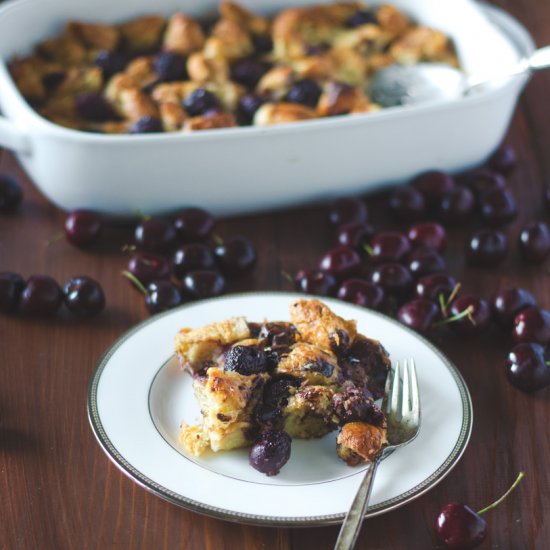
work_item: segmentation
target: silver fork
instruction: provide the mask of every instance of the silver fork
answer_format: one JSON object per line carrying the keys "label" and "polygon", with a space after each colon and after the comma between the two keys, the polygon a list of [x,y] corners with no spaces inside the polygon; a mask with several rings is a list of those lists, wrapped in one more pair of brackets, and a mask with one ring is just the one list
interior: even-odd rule
{"label": "silver fork", "polygon": [[387,418],[387,434],[388,444],[380,451],[367,470],[351,506],[344,520],[334,550],[350,550],[354,548],[358,536],[366,513],[376,471],[381,460],[399,448],[411,442],[417,436],[421,422],[420,399],[415,365],[414,360],[404,360],[403,374],[398,360],[388,377],[382,406]]}

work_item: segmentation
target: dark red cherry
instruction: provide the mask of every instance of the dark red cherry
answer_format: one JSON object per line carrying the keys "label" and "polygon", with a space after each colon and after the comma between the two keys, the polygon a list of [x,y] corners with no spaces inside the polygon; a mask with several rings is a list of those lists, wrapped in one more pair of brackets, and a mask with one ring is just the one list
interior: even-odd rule
{"label": "dark red cherry", "polygon": [[69,213],[65,222],[65,234],[68,241],[73,245],[84,248],[91,245],[97,241],[102,230],[103,222],[102,217],[97,213],[89,210],[79,209]]}
{"label": "dark red cherry", "polygon": [[546,360],[544,347],[535,343],[523,343],[515,346],[508,355],[506,362],[506,368],[508,380],[516,387],[525,392],[530,393],[542,389],[550,384],[550,367]]}
{"label": "dark red cherry", "polygon": [[309,269],[299,270],[294,277],[294,281],[296,289],[305,293],[324,296],[331,296],[335,294],[337,287],[337,282],[334,276],[324,271]]}
{"label": "dark red cherry", "polygon": [[188,273],[183,280],[183,289],[186,294],[193,298],[200,299],[217,296],[223,293],[225,289],[225,279],[220,273],[210,270],[199,270]]}
{"label": "dark red cherry", "polygon": [[517,215],[518,211],[516,202],[512,194],[507,190],[495,189],[486,192],[480,197],[481,213],[482,217],[487,224],[496,226],[506,224],[513,220]]}
{"label": "dark red cherry", "polygon": [[[469,295],[458,296],[451,304],[449,314],[451,318],[462,314],[463,316],[449,323],[449,326],[454,330],[465,335],[472,335],[477,334],[483,331],[489,326],[491,318],[491,311],[489,305],[485,300]],[[464,312],[469,312],[465,316]]]}
{"label": "dark red cherry", "polygon": [[499,325],[506,328],[511,328],[518,313],[527,308],[536,306],[536,301],[533,295],[523,288],[512,288],[500,290],[491,298],[491,305],[493,316]]}
{"label": "dark red cherry", "polygon": [[420,220],[425,218],[427,211],[426,202],[422,193],[413,187],[407,186],[402,186],[395,189],[392,193],[389,199],[389,205],[392,212],[397,220],[403,222],[411,222]]}
{"label": "dark red cherry", "polygon": [[80,317],[90,317],[98,314],[105,308],[105,297],[102,289],[99,283],[90,277],[84,276],[76,276],[68,280],[63,289],[65,305],[70,312]]}
{"label": "dark red cherry", "polygon": [[106,99],[103,94],[95,92],[85,92],[77,95],[75,99],[75,103],[76,109],[79,115],[84,118],[91,121],[100,122],[107,121],[115,116],[112,108],[110,104]]}
{"label": "dark red cherry", "polygon": [[416,299],[402,305],[398,311],[397,318],[400,322],[416,331],[423,333],[428,331],[433,325],[439,316],[440,311],[437,305],[433,301],[422,299]]}
{"label": "dark red cherry", "polygon": [[376,266],[372,272],[370,278],[371,282],[381,287],[389,294],[399,297],[405,297],[410,293],[413,282],[412,276],[409,270],[401,264],[395,263],[385,263]]}
{"label": "dark red cherry", "polygon": [[476,197],[480,197],[487,192],[498,189],[499,190],[506,190],[507,188],[506,181],[502,175],[490,170],[484,169],[480,169],[469,174],[466,180],[466,185],[472,190]]}
{"label": "dark red cherry", "polygon": [[23,198],[23,193],[19,182],[14,178],[5,174],[0,174],[0,213],[12,213],[17,209]]}
{"label": "dark red cherry", "polygon": [[360,26],[368,24],[377,24],[377,20],[376,13],[372,10],[365,9],[357,11],[348,18],[346,22],[346,26],[352,28],[360,27]]}
{"label": "dark red cherry", "polygon": [[179,240],[183,243],[205,240],[211,233],[214,226],[214,219],[210,213],[200,208],[189,207],[179,212],[174,219],[174,224]]}
{"label": "dark red cherry", "polygon": [[337,298],[371,309],[381,309],[384,302],[385,295],[382,288],[374,284],[363,279],[348,279],[342,283],[337,294]]}
{"label": "dark red cherry", "polygon": [[375,233],[373,226],[367,223],[361,222],[354,222],[345,224],[338,229],[338,241],[340,245],[350,247],[358,251],[363,252],[365,251],[365,246],[369,244],[371,239]]}
{"label": "dark red cherry", "polygon": [[169,222],[165,220],[152,218],[143,221],[136,226],[134,237],[136,245],[142,250],[153,252],[160,252],[165,251],[173,247],[176,241],[176,231],[173,225]]}
{"label": "dark red cherry", "polygon": [[407,262],[408,267],[413,276],[417,278],[434,273],[442,272],[446,270],[446,263],[443,257],[434,249],[427,247],[421,247],[415,249],[408,255]]}
{"label": "dark red cherry", "polygon": [[174,308],[182,303],[182,295],[179,288],[168,280],[156,280],[158,281],[153,281],[147,285],[147,293],[145,297],[145,304],[150,313],[153,314]]}
{"label": "dark red cherry", "polygon": [[233,63],[231,67],[231,80],[232,80],[249,88],[254,88],[265,73],[269,70],[270,66],[269,64],[261,61],[250,58],[241,58]]}
{"label": "dark red cherry", "polygon": [[22,276],[16,273],[8,272],[0,272],[0,312],[6,313],[10,313],[16,310],[22,292],[25,286],[25,282]]}
{"label": "dark red cherry", "polygon": [[282,467],[286,464],[290,457],[291,449],[291,439],[286,432],[282,431],[271,430],[261,435],[251,448],[249,455],[249,462],[252,467],[268,476],[277,475]]}
{"label": "dark red cherry", "polygon": [[166,82],[180,80],[184,80],[186,76],[186,61],[185,57],[174,52],[165,51],[158,54],[153,61],[153,68],[159,79]]}
{"label": "dark red cherry", "polygon": [[124,70],[127,64],[126,58],[121,54],[113,51],[105,50],[100,50],[94,60],[95,65],[102,69],[103,74],[105,78],[109,78],[116,73]]}
{"label": "dark red cherry", "polygon": [[162,256],[147,252],[140,252],[131,257],[128,263],[128,271],[138,279],[144,286],[155,280],[160,279],[169,279],[171,274],[170,263]]}
{"label": "dark red cherry", "polygon": [[370,258],[377,263],[398,262],[404,258],[411,251],[411,246],[406,236],[398,232],[384,232],[376,235],[371,239],[371,245]]}
{"label": "dark red cherry", "polygon": [[146,115],[136,120],[131,126],[129,130],[129,134],[159,133],[164,131],[162,121],[158,118],[154,116]]}
{"label": "dark red cherry", "polygon": [[321,259],[319,263],[319,269],[333,275],[336,279],[341,280],[352,277],[359,274],[361,270],[361,258],[356,251],[351,248],[343,246],[340,246],[327,252]]}
{"label": "dark red cherry", "polygon": [[422,194],[429,208],[430,207],[436,206],[440,201],[443,195],[455,188],[455,182],[451,175],[441,171],[434,170],[423,173],[419,175],[411,181],[411,185]]}
{"label": "dark red cherry", "polygon": [[514,325],[512,331],[512,336],[515,342],[520,343],[536,343],[546,345],[550,342],[550,312],[536,307],[530,307],[519,312],[514,319]]}
{"label": "dark red cherry", "polygon": [[443,273],[436,273],[424,276],[419,279],[416,285],[416,293],[417,297],[439,303],[441,295],[443,299],[447,300],[456,287],[457,283],[456,279],[450,275]]}
{"label": "dark red cherry", "polygon": [[245,94],[239,101],[237,108],[237,117],[240,125],[248,125],[252,124],[254,115],[259,108],[265,101],[265,99],[256,95],[252,94]]}
{"label": "dark red cherry", "polygon": [[180,279],[184,277],[186,273],[196,270],[209,270],[215,268],[215,259],[213,254],[209,247],[201,243],[188,243],[180,247],[175,251],[172,262],[174,276]]}
{"label": "dark red cherry", "polygon": [[368,217],[368,210],[366,205],[361,199],[348,197],[336,200],[331,205],[329,211],[329,219],[332,224],[338,226],[350,223],[363,223],[367,221]]}
{"label": "dark red cherry", "polygon": [[526,262],[533,263],[541,263],[547,258],[550,253],[550,228],[545,222],[532,222],[522,228],[519,237],[519,249],[522,257]]}
{"label": "dark red cherry", "polygon": [[474,212],[475,206],[475,199],[471,190],[464,186],[457,186],[456,188],[444,194],[438,204],[436,210],[437,215],[443,224],[448,225],[458,225],[469,221]]}
{"label": "dark red cherry", "polygon": [[243,237],[236,237],[227,240],[214,248],[214,256],[222,272],[227,276],[234,276],[248,271],[252,269],[256,262],[256,251],[251,241]]}
{"label": "dark red cherry", "polygon": [[413,247],[425,246],[433,249],[441,253],[446,248],[446,231],[440,224],[433,222],[424,222],[412,226],[409,230],[407,236],[410,242]]}
{"label": "dark red cherry", "polygon": [[485,520],[477,513],[465,504],[452,502],[445,505],[440,511],[435,522],[435,531],[440,541],[445,544],[447,548],[462,550],[473,549],[480,545],[486,537],[487,531],[487,525]]}
{"label": "dark red cherry", "polygon": [[26,315],[35,316],[46,316],[54,314],[62,304],[63,298],[63,293],[57,282],[51,277],[44,275],[34,275],[28,279],[21,293],[19,302],[21,311]]}
{"label": "dark red cherry", "polygon": [[467,243],[466,252],[467,261],[471,265],[486,267],[494,266],[499,264],[506,258],[508,250],[508,245],[506,235],[498,230],[486,229],[477,232],[472,235]]}
{"label": "dark red cherry", "polygon": [[183,99],[183,106],[188,113],[192,116],[199,116],[210,110],[219,108],[220,103],[216,95],[204,88],[201,87],[196,89]]}
{"label": "dark red cherry", "polygon": [[512,172],[517,167],[517,157],[514,147],[503,145],[496,150],[491,156],[488,161],[488,166],[499,173],[506,175]]}
{"label": "dark red cherry", "polygon": [[322,89],[316,81],[311,79],[303,79],[296,82],[290,89],[286,97],[286,101],[302,104],[310,107],[315,108],[322,93]]}

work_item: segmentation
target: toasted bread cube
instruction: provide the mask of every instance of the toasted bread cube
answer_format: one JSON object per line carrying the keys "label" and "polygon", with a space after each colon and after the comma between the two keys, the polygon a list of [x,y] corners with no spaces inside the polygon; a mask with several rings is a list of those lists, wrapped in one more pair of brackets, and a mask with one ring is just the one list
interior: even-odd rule
{"label": "toasted bread cube", "polygon": [[303,120],[309,120],[317,117],[316,112],[311,108],[295,103],[264,103],[256,112],[253,121],[254,125],[264,126],[298,121]]}
{"label": "toasted bread cube", "polygon": [[150,52],[160,44],[165,25],[165,21],[163,17],[159,15],[151,15],[131,20],[119,26],[119,28],[125,49],[131,52]]}
{"label": "toasted bread cube", "polygon": [[159,105],[159,112],[163,128],[165,132],[172,132],[181,130],[187,117],[187,114],[181,106],[175,103],[169,102],[161,102]]}
{"label": "toasted bread cube", "polygon": [[227,82],[229,79],[229,63],[223,58],[206,58],[203,52],[195,52],[188,57],[186,66],[189,77],[194,81],[201,84],[208,82]]}
{"label": "toasted bread cube", "polygon": [[340,458],[345,461],[348,465],[353,466],[373,461],[381,450],[383,446],[387,444],[386,429],[382,427],[378,427],[364,422],[351,422],[344,425],[337,438],[337,453]]}
{"label": "toasted bread cube", "polygon": [[205,40],[204,34],[199,24],[195,21],[182,13],[175,13],[169,20],[163,39],[163,49],[174,52],[186,56],[194,52],[199,51],[203,48]]}
{"label": "toasted bread cube", "polygon": [[116,50],[120,39],[120,31],[116,26],[104,24],[92,23],[88,23],[77,21],[69,21],[66,26],[66,30],[67,34],[72,35],[90,49],[105,50]]}
{"label": "toasted bread cube", "polygon": [[222,18],[237,23],[241,28],[245,29],[249,32],[257,35],[264,34],[268,34],[270,31],[270,24],[268,19],[253,13],[236,3],[228,1],[222,1],[219,7],[219,11]]}
{"label": "toasted bread cube", "polygon": [[221,112],[205,116],[198,116],[186,119],[183,128],[186,131],[193,131],[210,129],[235,127],[237,124],[233,114]]}
{"label": "toasted bread cube", "polygon": [[233,21],[223,19],[218,21],[212,30],[211,36],[206,40],[204,48],[204,55],[209,58],[216,58],[221,57],[229,60],[233,60],[251,55],[254,51],[254,47],[251,38],[250,34]]}
{"label": "toasted bread cube", "polygon": [[36,51],[47,60],[54,61],[66,66],[72,66],[79,65],[85,62],[87,55],[86,49],[83,44],[74,37],[70,35],[64,35],[60,37],[46,40],[40,43],[36,47]]}

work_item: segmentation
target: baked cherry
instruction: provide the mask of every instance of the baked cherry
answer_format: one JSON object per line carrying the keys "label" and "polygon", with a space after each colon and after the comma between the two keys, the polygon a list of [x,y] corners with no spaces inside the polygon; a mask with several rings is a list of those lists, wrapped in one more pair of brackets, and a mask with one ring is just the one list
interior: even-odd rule
{"label": "baked cherry", "polygon": [[240,124],[247,125],[252,124],[254,115],[259,108],[265,101],[264,99],[256,95],[252,94],[245,94],[239,101],[237,108],[237,116]]}
{"label": "baked cherry", "polygon": [[506,190],[507,188],[506,181],[502,175],[490,170],[484,169],[480,169],[469,174],[466,180],[466,184],[478,198],[488,191],[497,190]]}
{"label": "baked cherry", "polygon": [[529,263],[541,263],[547,258],[550,253],[550,228],[545,222],[532,222],[522,228],[519,237],[519,248],[522,258]]}
{"label": "baked cherry", "polygon": [[249,462],[252,467],[268,476],[272,476],[278,474],[280,470],[289,460],[291,451],[291,438],[286,432],[277,430],[271,430],[261,435],[251,448],[249,455]]}
{"label": "baked cherry", "polygon": [[165,220],[152,218],[143,221],[136,226],[134,237],[136,245],[142,250],[153,252],[161,252],[171,248],[176,243],[176,231],[172,224]]}
{"label": "baked cherry", "polygon": [[371,239],[375,233],[373,226],[364,222],[354,222],[345,224],[338,229],[337,239],[340,245],[350,247],[360,252],[364,252],[365,246],[369,245]]}
{"label": "baked cherry", "polygon": [[409,186],[401,186],[392,191],[389,200],[390,209],[398,221],[411,222],[423,219],[426,215],[427,211],[426,202],[422,193],[413,187]]}
{"label": "baked cherry", "polygon": [[155,280],[160,279],[169,279],[171,274],[170,263],[162,256],[148,252],[139,252],[130,258],[127,267],[128,271],[138,279],[144,286]]}
{"label": "baked cherry", "polygon": [[302,104],[312,108],[316,107],[317,104],[322,92],[321,86],[311,79],[302,79],[294,84],[290,89],[286,97],[286,101]]}
{"label": "baked cherry", "polygon": [[214,256],[222,272],[227,276],[233,276],[243,273],[252,269],[256,262],[256,252],[252,243],[247,239],[243,237],[236,237],[227,240],[221,244],[217,245],[214,250]]}
{"label": "baked cherry", "polygon": [[417,278],[434,273],[442,272],[446,270],[446,263],[443,257],[435,250],[429,247],[421,247],[415,249],[408,255],[407,262],[408,267],[413,276]]}
{"label": "baked cherry", "polygon": [[255,51],[258,54],[263,54],[271,52],[273,48],[273,42],[271,36],[268,34],[255,34],[251,36]]}
{"label": "baked cherry", "polygon": [[399,309],[397,315],[398,320],[405,325],[419,332],[423,333],[429,330],[440,315],[440,311],[437,305],[432,301],[424,299],[416,299],[402,305]]}
{"label": "baked cherry", "polygon": [[348,197],[344,198],[338,199],[332,203],[329,209],[329,219],[332,224],[338,226],[350,223],[365,223],[368,219],[368,211],[367,206],[361,199],[355,198]]}
{"label": "baked cherry", "polygon": [[232,65],[230,73],[232,80],[249,88],[254,88],[263,76],[270,68],[269,64],[261,61],[249,58],[243,58],[238,60]]}
{"label": "baked cherry", "polygon": [[371,259],[377,263],[398,262],[404,258],[409,253],[411,249],[410,243],[406,236],[398,232],[385,232],[375,235],[371,240],[369,254]]}
{"label": "baked cherry", "polygon": [[427,222],[414,225],[410,228],[407,235],[408,239],[413,247],[424,246],[432,248],[439,252],[443,251],[446,246],[446,233],[444,228],[440,224],[433,222]]}
{"label": "baked cherry", "polygon": [[224,361],[224,370],[236,372],[243,375],[250,375],[259,374],[267,371],[267,360],[266,355],[263,350],[256,346],[235,345],[227,351]]}
{"label": "baked cherry", "polygon": [[183,99],[183,106],[190,116],[199,116],[212,109],[216,109],[220,107],[219,101],[216,95],[204,88],[197,88]]}
{"label": "baked cherry", "polygon": [[550,384],[550,364],[546,360],[544,347],[535,343],[523,343],[515,346],[509,353],[506,362],[506,368],[508,380],[516,387],[524,392],[529,393],[542,389]]}
{"label": "baked cherry", "polygon": [[502,174],[506,175],[512,172],[517,167],[517,157],[515,149],[510,146],[504,145],[500,147],[492,154],[487,163],[490,168]]}
{"label": "baked cherry", "polygon": [[457,288],[457,282],[455,278],[445,273],[435,273],[421,277],[417,282],[416,287],[416,297],[440,303],[442,301],[446,301]]}
{"label": "baked cherry", "polygon": [[439,202],[444,194],[455,188],[455,182],[451,175],[441,171],[434,170],[422,173],[412,180],[410,184],[422,194],[426,202],[429,207],[436,206]]}
{"label": "baked cherry", "polygon": [[22,292],[25,286],[25,282],[22,276],[16,273],[10,272],[0,272],[0,312],[6,313],[10,313],[16,310]]}
{"label": "baked cherry", "polygon": [[530,307],[521,311],[515,316],[513,324],[512,335],[515,342],[520,343],[536,343],[544,345],[550,343],[550,312],[536,307]]}
{"label": "baked cherry", "polygon": [[499,325],[506,328],[512,328],[516,315],[525,309],[536,306],[536,301],[533,295],[523,288],[512,288],[500,290],[491,298],[491,305],[493,316]]}
{"label": "baked cherry", "polygon": [[89,210],[79,209],[69,213],[65,221],[65,234],[68,241],[73,245],[84,248],[93,244],[98,239],[103,227],[103,222],[102,217],[97,213]]}
{"label": "baked cherry", "polygon": [[214,256],[209,247],[201,243],[188,243],[180,247],[175,251],[172,262],[174,276],[180,279],[184,277],[188,272],[198,270],[209,270],[215,268],[215,261]]}
{"label": "baked cherry", "polygon": [[464,335],[472,335],[477,334],[485,329],[489,326],[491,318],[491,311],[489,305],[485,300],[469,295],[464,295],[454,299],[450,306],[450,316],[447,321],[452,329]]}
{"label": "baked cherry", "polygon": [[145,299],[145,304],[148,310],[152,315],[176,307],[181,304],[183,300],[181,292],[179,288],[171,282],[167,280],[157,280],[151,282],[147,285]]}
{"label": "baked cherry", "polygon": [[191,298],[201,299],[220,295],[225,291],[225,278],[219,273],[212,270],[197,270],[186,274],[183,280],[183,289]]}
{"label": "baked cherry", "polygon": [[371,282],[381,287],[389,294],[399,297],[403,297],[409,294],[412,287],[413,281],[411,273],[407,268],[400,264],[396,263],[385,263],[376,266],[370,276]]}
{"label": "baked cherry", "polygon": [[494,189],[486,192],[480,198],[481,214],[485,222],[490,225],[501,225],[511,222],[517,215],[518,211],[516,202],[509,190]]}
{"label": "baked cherry", "polygon": [[21,293],[19,303],[21,311],[25,314],[33,316],[46,316],[54,314],[62,304],[63,298],[63,293],[57,282],[52,278],[46,275],[34,275],[28,279]]}
{"label": "baked cherry", "polygon": [[16,179],[5,174],[0,174],[0,213],[10,213],[16,210],[21,202],[23,197],[23,193],[20,185]]}
{"label": "baked cherry", "polygon": [[506,258],[508,250],[508,245],[506,235],[500,231],[489,229],[484,229],[473,234],[469,239],[467,245],[466,252],[467,262],[471,265],[486,267],[498,265]]}
{"label": "baked cherry", "polygon": [[90,277],[84,276],[76,276],[68,280],[63,289],[65,305],[70,312],[80,317],[90,317],[98,314],[105,308],[105,297],[102,289],[99,283]]}
{"label": "baked cherry", "polygon": [[95,65],[102,69],[103,75],[107,79],[115,74],[124,70],[127,64],[126,58],[118,52],[106,50],[100,50],[94,60]]}
{"label": "baked cherry", "polygon": [[297,272],[294,277],[294,281],[296,289],[305,293],[324,296],[331,296],[335,294],[337,287],[337,282],[335,277],[329,273],[320,270],[304,269]]}
{"label": "baked cherry", "polygon": [[114,113],[111,106],[102,93],[89,92],[77,94],[75,101],[76,110],[80,116],[90,121],[101,122],[114,118]]}
{"label": "baked cherry", "polygon": [[215,224],[214,219],[210,213],[202,209],[193,207],[189,207],[180,211],[174,218],[174,224],[179,240],[183,243],[205,240],[211,233]]}
{"label": "baked cherry", "polygon": [[456,188],[444,194],[437,205],[436,212],[439,219],[446,225],[457,225],[469,221],[473,214],[475,207],[475,199],[471,190],[464,186],[457,186]]}
{"label": "baked cherry", "polygon": [[166,51],[158,54],[153,61],[153,68],[160,80],[165,81],[185,80],[186,74],[186,61],[185,57],[174,52]]}
{"label": "baked cherry", "polygon": [[350,247],[340,246],[327,252],[321,259],[319,263],[319,269],[333,275],[336,279],[340,280],[352,277],[359,274],[361,270],[361,259],[357,252]]}
{"label": "baked cherry", "polygon": [[350,16],[346,22],[346,26],[351,28],[355,28],[363,25],[370,24],[377,24],[377,20],[375,12],[370,10],[364,9],[362,10],[357,10],[354,14]]}
{"label": "baked cherry", "polygon": [[152,116],[147,115],[140,118],[130,127],[129,132],[131,134],[156,133],[163,132],[163,127],[162,122],[159,118]]}
{"label": "baked cherry", "polygon": [[338,290],[337,297],[345,301],[368,308],[377,310],[381,308],[384,302],[385,295],[382,288],[374,284],[363,279],[348,279],[342,283]]}

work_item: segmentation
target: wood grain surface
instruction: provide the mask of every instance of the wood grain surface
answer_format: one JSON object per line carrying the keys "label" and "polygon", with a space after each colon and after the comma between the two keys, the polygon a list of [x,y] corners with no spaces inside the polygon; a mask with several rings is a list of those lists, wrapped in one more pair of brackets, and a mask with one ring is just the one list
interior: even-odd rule
{"label": "wood grain surface", "polygon": [[[20,210],[12,216],[0,216],[0,271],[11,270],[27,276],[45,272],[62,283],[71,276],[85,274],[97,279],[105,290],[109,307],[96,319],[79,323],[62,314],[46,321],[0,315],[0,549],[158,549],[321,550],[333,548],[338,527],[295,529],[260,528],[216,520],[181,509],[147,492],[122,474],[107,458],[93,437],[86,415],[88,381],[102,353],[119,335],[148,316],[141,298],[120,274],[128,259],[120,249],[132,232],[122,227],[110,229],[102,245],[90,251],[78,250],[59,238],[65,215],[39,195],[10,153],[1,153],[0,172],[17,175],[24,187],[25,198]],[[433,340],[460,369],[471,391],[474,408],[474,426],[471,441],[460,463],[438,486],[404,507],[369,520],[357,547],[368,549],[419,549],[439,547],[433,535],[433,523],[438,510],[447,501],[464,501],[478,510],[503,493],[521,469],[527,474],[515,493],[499,508],[488,513],[489,533],[483,548],[513,549],[550,549],[550,389],[526,396],[506,382],[503,362],[511,341],[495,329],[481,339],[465,341],[447,332]],[[521,222],[550,217],[541,200],[544,185],[550,184],[550,73],[535,76],[520,101],[505,142],[516,147],[521,163],[508,181],[520,204],[520,218],[506,229],[511,244],[508,258],[500,269],[487,270],[465,267],[462,250],[473,225],[451,231],[446,257],[450,268],[468,291],[487,298],[499,287],[522,286],[534,292],[541,305],[550,309],[549,266],[527,267],[518,258],[516,240]],[[322,252],[335,243],[324,206],[315,206],[218,221],[217,232],[224,236],[243,234],[251,238],[258,249],[259,263],[251,276],[230,285],[229,291],[291,289],[281,272],[314,266]],[[538,45],[550,44],[550,3],[545,0],[501,0],[494,2],[514,15],[531,31]],[[397,227],[387,215],[385,196],[367,197],[376,228]]]}

